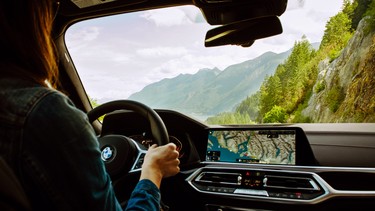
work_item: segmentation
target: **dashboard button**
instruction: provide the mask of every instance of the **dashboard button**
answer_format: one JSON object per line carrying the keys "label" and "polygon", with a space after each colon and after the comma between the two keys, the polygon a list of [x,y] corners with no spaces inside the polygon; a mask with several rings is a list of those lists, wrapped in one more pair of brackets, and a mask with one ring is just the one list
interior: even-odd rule
{"label": "dashboard button", "polygon": [[295,199],[296,198],[296,194],[292,193],[291,194],[290,193],[288,198]]}
{"label": "dashboard button", "polygon": [[236,189],[234,192],[234,193],[241,194],[253,195],[264,196],[268,196],[268,192],[264,190],[260,190],[248,189]]}
{"label": "dashboard button", "polygon": [[295,194],[297,199],[303,199],[303,194],[299,192]]}
{"label": "dashboard button", "polygon": [[288,194],[284,193],[282,193],[281,196],[281,198],[288,198],[290,196]]}

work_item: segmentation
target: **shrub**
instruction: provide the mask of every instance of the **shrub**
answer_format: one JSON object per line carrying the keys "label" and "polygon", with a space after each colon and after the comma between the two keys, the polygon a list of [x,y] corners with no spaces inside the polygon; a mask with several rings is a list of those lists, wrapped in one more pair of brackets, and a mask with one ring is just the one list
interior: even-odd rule
{"label": "shrub", "polygon": [[334,113],[336,112],[341,104],[345,98],[345,94],[342,87],[338,86],[334,86],[327,94],[326,99],[326,101],[328,105],[330,110]]}
{"label": "shrub", "polygon": [[264,118],[263,121],[265,123],[285,123],[287,119],[288,116],[286,110],[283,108],[279,106],[275,105],[270,111],[266,113]]}
{"label": "shrub", "polygon": [[319,82],[318,83],[315,88],[315,93],[319,93],[324,90],[326,85],[325,84],[324,80],[323,80]]}

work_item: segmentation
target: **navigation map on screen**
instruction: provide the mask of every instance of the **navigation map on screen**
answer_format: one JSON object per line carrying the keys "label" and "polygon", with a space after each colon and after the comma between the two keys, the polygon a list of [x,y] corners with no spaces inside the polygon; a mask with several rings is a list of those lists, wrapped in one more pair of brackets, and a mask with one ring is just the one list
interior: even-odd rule
{"label": "navigation map on screen", "polygon": [[208,136],[208,141],[206,157],[206,161],[223,162],[242,163],[278,164],[295,165],[296,163],[296,130],[210,130]]}

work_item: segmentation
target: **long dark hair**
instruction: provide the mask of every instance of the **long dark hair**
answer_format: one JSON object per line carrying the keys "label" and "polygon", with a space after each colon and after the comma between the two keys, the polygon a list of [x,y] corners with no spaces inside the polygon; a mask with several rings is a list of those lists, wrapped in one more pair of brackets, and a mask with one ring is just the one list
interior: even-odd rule
{"label": "long dark hair", "polygon": [[54,43],[51,36],[53,21],[55,14],[54,7],[55,1],[49,0],[0,0],[0,61],[5,67],[12,66],[16,69],[8,68],[0,68],[0,78],[9,75],[25,78],[36,82],[47,87],[46,81],[55,88],[58,82],[58,71],[57,58]]}

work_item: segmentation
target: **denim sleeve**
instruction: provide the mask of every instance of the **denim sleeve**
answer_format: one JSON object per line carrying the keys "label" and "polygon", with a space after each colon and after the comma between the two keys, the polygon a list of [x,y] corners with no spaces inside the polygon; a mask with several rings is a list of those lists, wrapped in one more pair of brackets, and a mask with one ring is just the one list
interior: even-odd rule
{"label": "denim sleeve", "polygon": [[139,181],[132,194],[127,206],[126,211],[156,211],[160,210],[159,204],[160,200],[160,194],[159,190],[154,183],[153,183],[149,180],[146,179]]}
{"label": "denim sleeve", "polygon": [[44,210],[49,203],[51,207],[56,206],[53,210],[88,210],[92,211],[99,210],[123,210],[117,200],[112,186],[110,177],[106,172],[104,164],[100,157],[99,143],[91,125],[87,120],[87,115],[75,107],[68,98],[57,92],[53,92],[40,100],[28,116],[24,132],[24,140],[22,146],[22,154],[23,160],[22,167],[23,181],[27,184],[33,184],[28,187],[27,191],[34,201],[33,206]]}
{"label": "denim sleeve", "polygon": [[[87,119],[87,115],[75,107],[71,101],[66,97],[58,92],[55,92],[43,98],[30,113],[25,128],[25,139],[22,148],[24,160],[23,171],[25,180],[33,184],[29,189],[37,203],[34,208],[46,208],[43,200],[48,201],[52,204],[58,206],[53,210],[104,210],[109,211],[122,209],[115,195],[110,178],[105,169],[96,135]],[[127,210],[159,210],[160,194],[159,189],[150,180],[141,180],[135,188],[129,201]]]}

